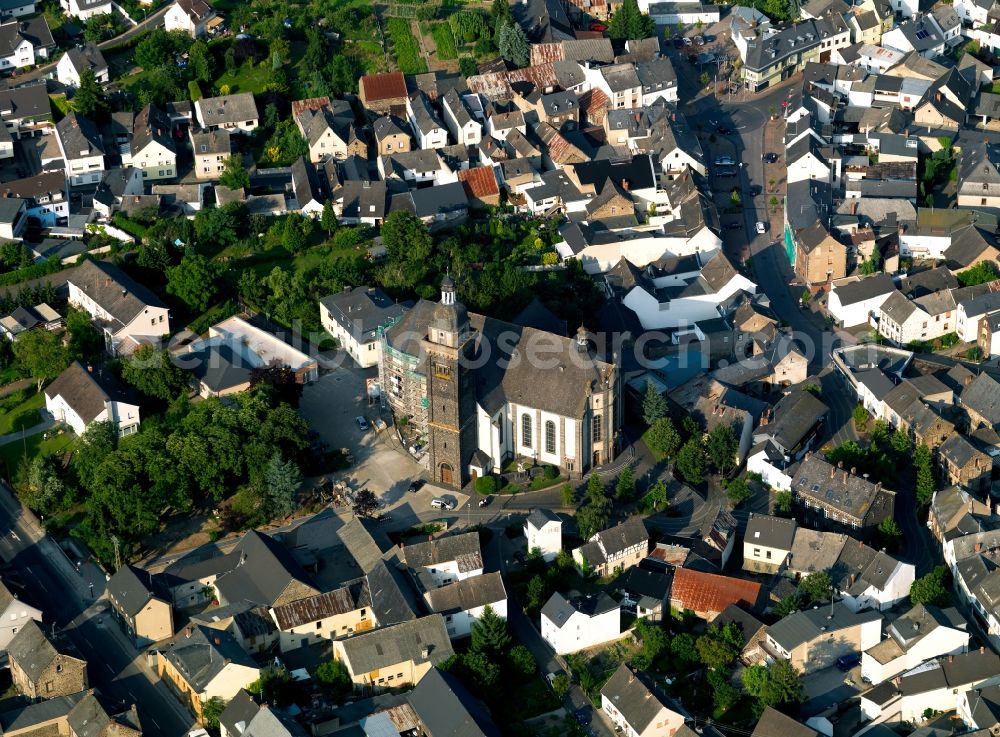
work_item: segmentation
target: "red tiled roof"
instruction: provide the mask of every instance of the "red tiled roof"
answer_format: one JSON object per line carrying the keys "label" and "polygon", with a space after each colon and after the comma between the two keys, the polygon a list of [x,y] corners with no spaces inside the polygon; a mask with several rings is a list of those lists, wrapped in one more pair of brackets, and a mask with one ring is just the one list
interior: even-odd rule
{"label": "red tiled roof", "polygon": [[305,110],[317,111],[330,106],[330,98],[326,96],[293,101],[291,107],[293,116],[297,117]]}
{"label": "red tiled roof", "polygon": [[464,170],[460,170],[457,175],[465,190],[468,197],[480,199],[487,197],[499,195],[499,188],[495,173],[494,166],[481,166]]}
{"label": "red tiled roof", "polygon": [[367,101],[388,100],[399,98],[406,98],[407,94],[405,78],[401,72],[392,72],[390,73],[367,75],[361,77],[359,83],[364,96]]}
{"label": "red tiled roof", "polygon": [[689,609],[696,612],[722,612],[728,605],[739,604],[752,608],[756,606],[761,588],[760,584],[750,581],[683,568],[675,568],[672,585],[671,604],[679,609]]}
{"label": "red tiled roof", "polygon": [[564,54],[563,47],[561,42],[532,44],[530,52],[530,64],[535,65],[551,62],[564,60]]}

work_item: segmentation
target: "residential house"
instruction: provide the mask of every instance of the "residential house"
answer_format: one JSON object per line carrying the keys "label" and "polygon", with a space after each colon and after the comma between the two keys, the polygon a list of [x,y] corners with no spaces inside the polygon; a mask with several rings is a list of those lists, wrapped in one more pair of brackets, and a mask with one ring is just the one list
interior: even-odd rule
{"label": "residential house", "polygon": [[829,571],[835,587],[840,593],[844,605],[855,612],[870,608],[880,612],[890,609],[906,598],[915,579],[915,568],[913,564],[900,561],[881,551],[876,551],[862,543],[848,538],[841,549],[836,562]]}
{"label": "residential house", "polygon": [[4,19],[21,17],[35,13],[35,4],[34,0],[4,0],[0,5],[0,18]]}
{"label": "residential house", "polygon": [[[500,732],[483,704],[468,692],[460,680],[450,673],[432,668],[406,696],[406,702],[415,716],[416,728],[429,737],[500,737]],[[376,728],[369,719],[364,728]]]}
{"label": "residential house", "polygon": [[751,737],[773,737],[777,735],[784,737],[820,737],[820,733],[802,724],[791,717],[784,714],[771,707],[766,707],[752,732]]}
{"label": "residential house", "polygon": [[122,704],[99,696],[91,689],[24,706],[13,707],[0,716],[0,725],[5,735],[12,737],[30,737],[41,734],[57,734],[72,737],[142,737],[142,727],[137,708],[134,704],[122,711]]}
{"label": "residential house", "polygon": [[381,180],[371,181],[348,180],[344,182],[342,193],[342,200],[339,216],[340,221],[345,224],[365,224],[373,226],[380,226],[385,217],[388,209],[389,193],[387,182]]}
{"label": "residential house", "polygon": [[980,428],[985,428],[995,430],[1000,427],[1000,383],[984,372],[968,381],[961,391],[960,404],[968,420],[968,432],[973,433]]}
{"label": "residential house", "polygon": [[104,15],[112,13],[112,4],[111,0],[60,0],[60,4],[65,14],[77,18],[82,22],[95,15]]}
{"label": "residential house", "polygon": [[848,328],[869,324],[882,305],[895,290],[894,282],[888,274],[881,273],[877,275],[838,284],[831,289],[827,304],[827,310],[841,327]]}
{"label": "residential house", "polygon": [[418,91],[407,98],[407,116],[417,141],[418,149],[440,149],[448,145],[448,134],[442,122],[432,109],[429,102],[424,94]]}
{"label": "residential house", "polygon": [[357,633],[370,631],[377,625],[369,581],[366,577],[348,582],[332,591],[305,597],[273,607],[270,612],[278,631],[279,649],[285,653],[323,641],[347,637]]}
{"label": "residential house", "polygon": [[211,98],[202,98],[194,103],[196,117],[199,125],[203,130],[211,131],[220,130],[227,130],[233,133],[250,133],[258,127],[259,113],[252,93],[246,92]]}
{"label": "residential house", "polygon": [[414,571],[426,573],[429,577],[430,585],[438,587],[469,578],[481,576],[483,572],[483,562],[478,533],[470,532],[446,536],[406,546],[401,552],[401,556],[408,567]]}
{"label": "residential house", "polygon": [[164,26],[167,31],[179,30],[188,33],[193,39],[202,37],[208,32],[213,20],[217,18],[216,12],[209,2],[205,0],[174,0],[164,17]]}
{"label": "residential house", "polygon": [[54,131],[53,117],[45,83],[38,83],[0,91],[0,117],[14,139],[38,136]]}
{"label": "residential house", "polygon": [[661,622],[669,612],[671,583],[674,571],[668,566],[664,572],[636,567],[628,570],[616,581],[617,590],[623,595],[621,602],[626,611],[634,612],[637,618],[645,618],[651,622]]}
{"label": "residential house", "polygon": [[15,180],[4,183],[4,193],[9,192],[12,197],[27,200],[24,214],[29,217],[38,218],[42,226],[50,228],[58,224],[64,224],[69,214],[69,201],[67,181],[62,170],[51,172],[44,172],[35,176]]}
{"label": "residential house", "polygon": [[639,563],[647,554],[649,547],[649,534],[641,518],[631,516],[627,521],[597,533],[586,543],[572,552],[577,565],[600,576],[608,576],[617,571],[623,571]]}
{"label": "residential house", "polygon": [[787,616],[769,627],[763,647],[773,657],[788,660],[796,670],[808,674],[831,666],[842,656],[865,651],[874,646],[881,640],[882,615],[875,611],[853,612],[841,602],[830,606],[796,612]]}
{"label": "residential house", "polygon": [[393,116],[383,116],[378,118],[373,122],[372,127],[376,148],[377,156],[383,156],[408,152],[412,149],[410,136],[408,130],[403,122]]}
{"label": "residential house", "polygon": [[966,490],[953,486],[935,492],[928,510],[928,520],[927,525],[938,542],[943,544],[954,538],[985,529],[992,515],[991,505],[972,496]]}
{"label": "residential house", "polygon": [[[143,180],[154,181],[177,177],[177,147],[173,136],[170,121],[166,114],[153,104],[149,104],[136,114],[132,124],[131,137],[128,147],[129,153],[127,157],[123,155],[123,164],[129,164],[140,172]],[[195,169],[196,177],[199,170]]]}
{"label": "residential house", "polygon": [[401,72],[389,72],[391,73],[363,75],[359,80],[359,98],[364,109],[384,115],[392,113],[397,114],[404,114],[408,99],[405,77]]}
{"label": "residential house", "polygon": [[442,99],[443,117],[453,140],[459,145],[470,146],[477,146],[482,139],[483,126],[473,115],[472,111],[464,99],[453,87],[445,95]]}
{"label": "residential house", "polygon": [[428,672],[454,654],[443,616],[437,613],[333,642],[334,658],[345,666],[355,688],[374,692],[417,685]]}
{"label": "residential house", "polygon": [[804,67],[810,61],[826,61],[834,50],[850,45],[850,30],[846,23],[834,14],[826,18],[801,22],[769,35],[763,35],[760,26],[747,34],[736,34],[734,40],[743,62],[741,76],[750,90],[759,91],[788,77]]}
{"label": "residential house", "polygon": [[12,197],[0,198],[0,238],[8,240],[19,240],[27,224],[27,210],[28,200]]}
{"label": "residential house", "polygon": [[173,610],[171,597],[167,586],[161,578],[131,565],[124,565],[107,582],[108,599],[116,619],[136,646],[140,647],[169,638],[174,634]]}
{"label": "residential house", "polygon": [[12,683],[20,693],[31,701],[52,699],[86,690],[88,686],[86,661],[61,652],[54,646],[34,619],[27,619],[6,645]]}
{"label": "residential house", "polygon": [[431,611],[441,614],[444,618],[447,631],[450,639],[457,639],[469,636],[475,623],[480,619],[487,607],[500,617],[507,619],[507,596],[500,572],[491,572],[485,574],[463,579],[424,592],[424,597]]}
{"label": "residential house", "polygon": [[500,205],[500,187],[497,177],[495,166],[479,166],[468,169],[458,170],[457,175],[458,181],[462,184],[470,207],[486,208]]}
{"label": "residential house", "polygon": [[909,18],[882,36],[882,45],[890,47],[905,52],[915,51],[921,56],[930,59],[944,54],[947,46],[944,35],[932,14]]}
{"label": "residential house", "polygon": [[[810,393],[800,390],[793,390],[777,402],[771,411],[770,415],[763,420],[754,433],[753,440],[755,444],[769,443],[774,449],[767,455],[777,464],[780,470],[801,459],[810,449],[818,435],[829,409],[823,402]],[[748,457],[748,462],[756,454],[752,453]]]}
{"label": "residential house", "polygon": [[94,43],[86,43],[85,45],[72,47],[61,57],[56,67],[56,77],[59,82],[68,87],[78,87],[80,83],[80,77],[83,72],[88,70],[94,73],[97,83],[106,83],[110,80],[108,64],[99,48]]}
{"label": "residential house", "polygon": [[794,268],[797,275],[809,285],[825,284],[845,277],[847,272],[847,247],[838,240],[820,221],[797,231],[794,238],[796,249]]}
{"label": "residential house", "polygon": [[260,668],[230,633],[200,625],[186,627],[169,641],[155,650],[155,669],[158,676],[199,721],[203,722],[202,710],[206,702],[216,697],[227,702],[260,677]]}
{"label": "residential house", "polygon": [[730,605],[740,605],[750,609],[757,609],[761,600],[762,587],[759,583],[691,568],[679,567],[674,569],[670,593],[670,607],[678,612],[690,612],[699,618],[709,621],[713,620]]}
{"label": "residential house", "polygon": [[769,515],[751,513],[747,523],[743,544],[744,570],[760,573],[773,573],[781,570],[792,550],[796,532],[795,520],[776,517]]}
{"label": "residential house", "polygon": [[94,210],[106,219],[110,219],[112,213],[118,209],[124,199],[143,194],[142,174],[139,170],[130,166],[126,168],[118,167],[104,171],[93,197]]}
{"label": "residential house", "polygon": [[46,303],[41,303],[32,307],[17,307],[11,314],[0,318],[0,335],[13,342],[17,340],[19,336],[28,331],[35,329],[56,330],[63,326],[63,318]]}
{"label": "residential house", "polygon": [[792,480],[792,492],[797,502],[805,506],[806,516],[818,522],[845,527],[871,533],[883,519],[893,516],[896,493],[882,488],[881,484],[873,483],[844,469],[831,465],[818,455],[810,453],[802,461]]}
{"label": "residential house", "polygon": [[300,132],[309,145],[309,161],[315,164],[321,163],[331,156],[341,161],[353,155],[367,160],[368,146],[355,124],[354,114],[349,102],[342,100],[332,100],[326,96],[317,98],[294,101],[292,105],[293,118]]}
{"label": "residential house", "polygon": [[324,298],[320,302],[320,314],[322,327],[339,342],[340,347],[350,355],[360,367],[365,368],[377,365],[381,359],[381,349],[380,330],[398,320],[409,307],[408,303],[398,303],[391,299],[378,287],[358,286]]}
{"label": "residential house", "polygon": [[16,595],[11,592],[7,586],[0,582],[0,631],[0,652],[6,652],[10,642],[20,629],[24,627],[29,620],[42,624],[42,611],[18,599]]}
{"label": "residential house", "polygon": [[675,737],[679,729],[685,725],[685,715],[677,707],[660,695],[656,687],[643,674],[635,672],[623,662],[601,689],[601,708],[615,727],[629,737]]}
{"label": "residential house", "polygon": [[96,126],[92,121],[71,110],[56,126],[56,138],[60,155],[66,166],[66,174],[71,187],[93,184],[99,182],[105,167],[104,154],[104,144]]}
{"label": "residential house", "polygon": [[94,422],[110,422],[117,429],[119,436],[124,437],[138,432],[140,420],[140,407],[120,385],[109,371],[101,369],[94,373],[92,367],[86,370],[79,361],[75,361],[44,389],[46,410],[57,421],[65,424],[80,437]]}
{"label": "residential house", "polygon": [[426,224],[432,230],[460,225],[468,218],[469,202],[464,184],[458,180],[445,183],[438,182],[435,186],[409,190],[393,195],[390,204],[390,212],[397,209],[406,211]]}
{"label": "residential house", "polygon": [[563,594],[555,592],[541,609],[541,636],[558,654],[565,655],[619,639],[622,635],[620,605],[604,593],[571,599],[567,599]]}
{"label": "residential house", "polygon": [[990,456],[979,450],[962,435],[954,434],[945,441],[937,450],[937,459],[942,482],[948,485],[958,485],[978,496],[983,497],[989,492],[993,465]]}
{"label": "residential house", "polygon": [[887,625],[885,639],[862,653],[861,664],[861,673],[866,682],[877,685],[915,668],[928,661],[942,656],[955,655],[967,652],[970,638],[966,620],[954,607],[944,609],[931,605],[918,604],[899,616]]}
{"label": "residential house", "polygon": [[47,60],[50,52],[55,49],[55,44],[45,16],[40,15],[22,20],[16,18],[0,22],[0,71],[9,71],[28,67]]}
{"label": "residential house", "polygon": [[226,162],[232,154],[231,133],[227,130],[222,129],[206,132],[196,132],[192,127],[189,132],[194,159],[193,171],[197,179],[212,180],[220,178],[225,169]]}
{"label": "residential house", "polygon": [[536,508],[526,517],[524,525],[524,533],[529,551],[538,550],[546,562],[552,562],[562,549],[562,520],[558,515],[548,509]]}
{"label": "residential house", "polygon": [[985,207],[996,208],[1000,207],[1000,147],[988,140],[977,140],[971,137],[964,141],[959,156],[958,185],[957,203],[959,207]]}
{"label": "residential house", "polygon": [[142,344],[158,343],[162,337],[169,334],[169,314],[165,305],[150,291],[133,280],[113,264],[88,260],[76,268],[68,280],[69,292],[68,301],[72,305],[89,313],[104,335],[107,351],[113,355],[130,354]]}
{"label": "residential house", "polygon": [[676,104],[678,100],[678,89],[677,76],[670,58],[663,56],[652,60],[638,63],[636,67],[636,73],[641,85],[641,105],[645,107],[653,105],[659,100]]}

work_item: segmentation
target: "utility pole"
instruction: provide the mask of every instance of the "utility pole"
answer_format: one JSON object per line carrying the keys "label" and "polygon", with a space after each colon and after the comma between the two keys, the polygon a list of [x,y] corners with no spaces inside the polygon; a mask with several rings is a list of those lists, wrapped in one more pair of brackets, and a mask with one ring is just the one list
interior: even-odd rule
{"label": "utility pole", "polygon": [[110,539],[114,548],[115,562],[116,570],[121,569],[120,547],[120,543],[119,538],[115,535],[111,535]]}

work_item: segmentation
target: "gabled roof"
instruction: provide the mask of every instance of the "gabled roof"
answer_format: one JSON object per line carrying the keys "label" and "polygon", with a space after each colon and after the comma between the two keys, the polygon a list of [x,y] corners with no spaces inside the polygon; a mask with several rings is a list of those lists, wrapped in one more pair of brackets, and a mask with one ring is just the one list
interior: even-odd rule
{"label": "gabled roof", "polygon": [[788,615],[770,627],[768,634],[784,651],[790,652],[800,645],[822,637],[830,637],[829,633],[851,629],[862,623],[881,620],[881,613],[871,610],[854,613],[844,603],[838,602],[831,607],[824,607],[820,609],[808,609]]}
{"label": "gabled roof", "polygon": [[230,663],[257,670],[258,666],[229,631],[215,629],[202,625],[188,627],[176,634],[169,644],[159,649],[160,654],[168,660],[195,693],[201,694]]}
{"label": "gabled roof", "polygon": [[402,551],[407,565],[414,569],[433,566],[453,561],[457,563],[459,571],[464,573],[483,568],[483,563],[478,532],[469,532],[455,535],[450,535],[420,543],[408,545]]}
{"label": "gabled roof", "polygon": [[766,707],[750,737],[820,737],[819,733],[788,716],[770,707]]}
{"label": "gabled roof", "polygon": [[10,661],[18,666],[25,674],[31,683],[35,683],[56,660],[84,662],[77,658],[60,653],[48,639],[38,624],[32,619],[28,619],[14,635],[8,644],[7,651]]}
{"label": "gabled roof", "polygon": [[984,372],[976,377],[961,393],[961,405],[974,411],[985,419],[985,421],[994,426],[1000,425],[1000,383]]}
{"label": "gabled roof", "polygon": [[274,605],[293,580],[308,588],[313,588],[310,579],[288,550],[279,542],[270,536],[251,530],[246,533],[233,550],[235,565],[217,578],[215,586],[225,599],[230,602],[243,600],[262,605]]}
{"label": "gabled roof", "polygon": [[747,523],[744,542],[780,550],[791,551],[796,534],[796,520],[777,517],[769,515],[751,513]]}
{"label": "gabled roof", "polygon": [[407,97],[406,80],[401,72],[390,72],[390,73],[366,75],[362,76],[359,81],[359,86],[364,99],[369,102],[383,100],[402,99]]}
{"label": "gabled roof", "polygon": [[148,307],[165,308],[164,304],[156,295],[124,273],[120,268],[108,262],[88,260],[77,266],[67,280],[83,292],[123,327],[128,325]]}
{"label": "gabled roof", "polygon": [[126,565],[121,568],[108,580],[107,587],[108,592],[116,601],[121,609],[129,616],[134,616],[139,613],[152,598],[159,598],[170,604],[169,593],[159,579],[146,571],[131,565]]}
{"label": "gabled roof", "polygon": [[252,93],[246,92],[211,98],[205,98],[194,102],[199,114],[199,118],[205,127],[213,127],[259,119],[259,113]]}
{"label": "gabled roof", "polygon": [[491,572],[478,576],[472,576],[429,591],[431,609],[436,612],[447,615],[465,611],[469,611],[506,601],[507,596],[500,572]]}
{"label": "gabled roof", "polygon": [[100,50],[95,44],[89,42],[81,46],[76,46],[69,49],[66,53],[68,59],[78,74],[82,74],[86,70],[94,71],[96,74],[108,68],[108,64]]}
{"label": "gabled roof", "polygon": [[273,617],[279,629],[288,630],[307,623],[321,620],[371,606],[371,597],[366,579],[359,579],[333,591],[308,597],[273,608]]}
{"label": "gabled roof", "polygon": [[351,670],[354,674],[366,674],[372,671],[412,660],[418,664],[428,662],[436,666],[454,654],[442,615],[436,613],[425,617],[356,635],[340,642]]}
{"label": "gabled roof", "polygon": [[643,675],[634,672],[623,662],[601,689],[601,697],[611,702],[636,734],[643,734],[661,715],[663,708],[673,712],[679,722],[684,716],[673,707]]}
{"label": "gabled roof", "polygon": [[433,737],[500,737],[500,732],[482,703],[467,691],[463,684],[450,673],[432,668],[406,697],[409,704],[417,716],[427,734]]}
{"label": "gabled roof", "polygon": [[534,508],[526,519],[526,523],[535,529],[540,530],[546,525],[553,522],[561,525],[561,518],[556,514],[550,510],[542,508]]}
{"label": "gabled roof", "polygon": [[79,361],[75,361],[60,374],[45,390],[46,397],[54,398],[59,396],[76,412],[84,423],[88,424],[104,411],[108,401],[125,401],[129,398],[125,391],[110,373],[102,369],[98,375],[88,371]]}
{"label": "gabled roof", "polygon": [[468,169],[464,169],[457,172],[458,179],[462,184],[469,199],[480,199],[490,197],[499,196],[499,187],[494,166],[478,166]]}
{"label": "gabled roof", "polygon": [[71,110],[56,126],[56,132],[66,156],[70,159],[105,154],[102,140],[95,123]]}
{"label": "gabled roof", "polygon": [[601,615],[614,610],[620,610],[619,604],[609,596],[602,592],[584,597],[577,597],[570,599],[558,592],[554,592],[541,610],[541,616],[552,622],[557,628],[561,628],[571,619],[573,614],[578,612],[589,618]]}
{"label": "gabled roof", "polygon": [[675,568],[670,597],[672,605],[682,610],[689,609],[696,612],[721,612],[731,605],[738,604],[752,609],[757,607],[761,591],[761,584],[755,582],[723,575],[686,568]]}
{"label": "gabled roof", "polygon": [[214,14],[214,10],[206,0],[176,0],[177,5],[189,18],[193,23],[197,24]]}

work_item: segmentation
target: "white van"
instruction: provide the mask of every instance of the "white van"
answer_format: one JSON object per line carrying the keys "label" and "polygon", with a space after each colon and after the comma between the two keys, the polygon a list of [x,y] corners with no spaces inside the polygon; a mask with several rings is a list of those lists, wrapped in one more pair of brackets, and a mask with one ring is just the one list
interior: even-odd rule
{"label": "white van", "polygon": [[431,503],[431,506],[438,509],[451,510],[455,507],[452,502],[442,498],[434,498]]}

